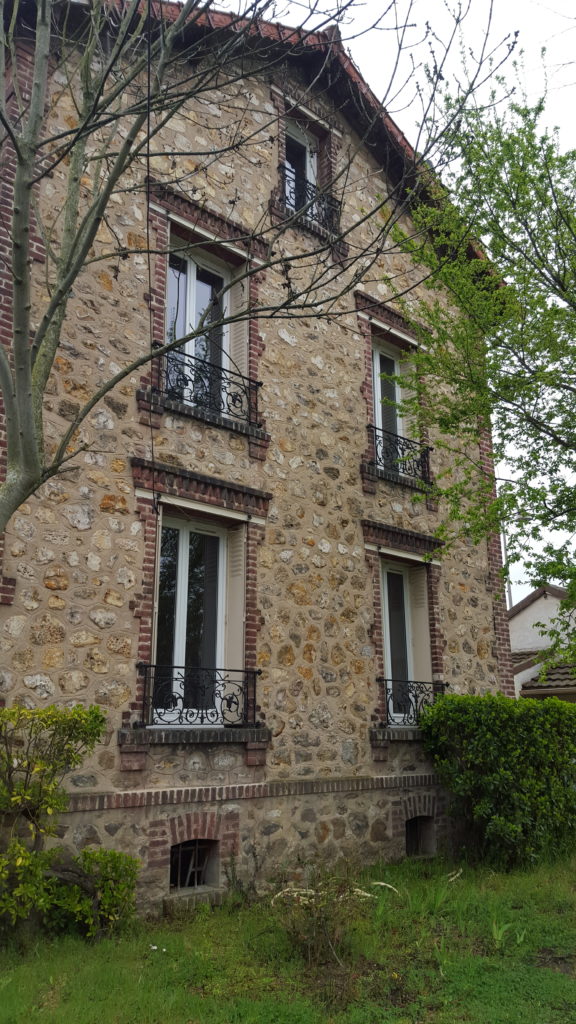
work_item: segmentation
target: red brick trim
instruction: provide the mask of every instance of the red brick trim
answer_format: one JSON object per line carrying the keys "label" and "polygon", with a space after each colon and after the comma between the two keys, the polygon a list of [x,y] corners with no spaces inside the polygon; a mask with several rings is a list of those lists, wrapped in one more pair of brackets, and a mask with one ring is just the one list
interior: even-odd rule
{"label": "red brick trim", "polygon": [[64,814],[102,811],[199,803],[212,803],[256,799],[275,799],[313,794],[353,793],[388,790],[409,790],[439,785],[438,777],[430,772],[395,775],[283,780],[258,783],[249,783],[214,786],[81,794],[77,793],[70,794],[68,807]]}
{"label": "red brick trim", "polygon": [[[511,653],[509,624],[506,606],[504,584],[502,573],[503,565],[501,541],[499,534],[492,534],[487,538],[488,580],[488,591],[492,593],[493,625],[495,641],[495,654],[498,666],[499,685],[501,692],[510,697],[515,697],[514,670]],[[493,497],[496,495],[491,434],[486,430],[481,433],[479,444],[480,462],[482,470],[493,483]]]}
{"label": "red brick trim", "polygon": [[158,819],[150,822],[147,831],[147,865],[149,869],[168,866],[170,862],[170,850],[172,846],[185,842],[198,839],[218,841],[221,860],[228,860],[238,854],[240,846],[239,823],[239,812],[230,810],[222,814],[215,811],[193,811],[165,819]]}
{"label": "red brick trim", "polygon": [[[217,248],[213,250],[222,258],[233,263],[241,263],[252,258],[266,260],[268,253],[267,245],[261,238],[254,236],[251,230],[230,218],[226,218],[212,211],[202,204],[197,203],[161,182],[149,179],[150,198],[165,209],[186,220],[192,233],[195,227],[214,236]],[[219,242],[224,243],[228,242],[245,251],[245,258],[231,253],[222,246],[218,247]],[[198,235],[196,240],[205,242],[203,235]],[[211,245],[210,240],[206,240],[207,248]],[[187,230],[182,226],[182,232]]]}
{"label": "red brick trim", "polygon": [[415,532],[370,520],[364,519],[361,523],[365,542],[396,549],[400,552],[408,552],[424,556],[432,554],[443,546],[444,542],[429,535]]}
{"label": "red brick trim", "polygon": [[[362,291],[355,291],[354,296],[357,313],[363,312],[377,319],[392,329],[400,331],[407,334],[417,342],[417,337],[411,324],[396,310]],[[405,339],[396,336],[394,343],[398,348],[410,351],[414,347]],[[358,318],[365,322],[364,318]]]}
{"label": "red brick trim", "polygon": [[211,505],[251,515],[266,516],[272,494],[252,488],[170,465],[150,461],[134,457],[131,462],[134,487],[200,501],[206,504],[208,513]]}
{"label": "red brick trim", "polygon": [[432,677],[435,682],[444,682],[444,653],[446,642],[441,624],[440,609],[440,592],[441,570],[440,566],[427,564],[427,590],[429,625],[430,645],[432,672]]}

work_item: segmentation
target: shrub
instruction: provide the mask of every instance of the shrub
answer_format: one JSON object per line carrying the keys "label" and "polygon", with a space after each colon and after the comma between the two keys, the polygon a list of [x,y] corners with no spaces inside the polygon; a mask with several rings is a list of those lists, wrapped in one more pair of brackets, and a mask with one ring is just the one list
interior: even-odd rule
{"label": "shrub", "polygon": [[7,847],[20,824],[27,823],[32,843],[39,847],[45,834],[53,834],[57,814],[66,808],[67,796],[61,786],[62,778],[70,769],[79,765],[94,748],[105,728],[105,717],[98,707],[59,708],[52,706],[41,709],[31,709],[15,706],[0,709],[0,819],[3,833],[3,845]]}
{"label": "shrub", "polygon": [[576,706],[556,699],[514,701],[501,695],[480,697],[449,695],[426,709],[421,722],[427,751],[431,754],[438,774],[452,796],[452,812],[461,824],[470,853],[495,865],[507,868],[559,854],[569,847],[576,833]]}
{"label": "shrub", "polygon": [[344,877],[328,876],[305,888],[289,886],[278,892],[272,899],[272,905],[278,913],[280,923],[294,946],[305,955],[310,964],[318,966],[334,959],[342,967],[341,957],[342,948],[352,921],[367,901],[375,901],[375,895],[366,892],[355,883]]}
{"label": "shrub", "polygon": [[90,937],[112,930],[133,915],[138,864],[135,859],[119,852],[97,849],[85,850],[75,858],[60,847],[42,850],[45,835],[55,835],[57,816],[67,806],[67,794],[61,785],[64,775],[72,768],[81,764],[85,756],[93,750],[104,729],[105,717],[98,707],[28,709],[16,706],[0,710],[0,925],[5,930],[22,921],[41,923],[54,930],[77,928]]}
{"label": "shrub", "polygon": [[85,849],[69,864],[57,850],[53,861],[52,872],[54,879],[52,903],[44,911],[44,921],[51,929],[66,930],[75,927],[88,937],[93,937],[118,930],[135,915],[135,889],[139,867],[138,861],[129,855],[116,851],[97,849]]}

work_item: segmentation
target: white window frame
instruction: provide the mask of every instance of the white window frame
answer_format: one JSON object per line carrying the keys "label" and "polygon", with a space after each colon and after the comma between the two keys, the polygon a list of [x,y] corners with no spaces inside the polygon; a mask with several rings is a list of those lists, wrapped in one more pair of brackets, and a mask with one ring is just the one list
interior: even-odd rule
{"label": "white window frame", "polygon": [[[428,597],[425,591],[423,610],[426,616],[426,624],[423,631],[424,637],[419,639],[414,630],[414,620],[420,614],[412,608],[414,598],[412,581],[414,571],[423,573],[420,586],[426,587],[425,565],[420,558],[403,562],[390,560],[380,557],[380,582],[382,609],[382,623],[384,666],[384,675],[387,680],[394,679],[392,672],[392,663],[387,573],[391,571],[403,577],[403,588],[405,624],[407,654],[408,682],[429,683],[433,688],[433,680],[428,609]],[[419,650],[418,658],[427,661],[425,671],[418,674],[429,677],[415,679],[415,644],[418,640],[427,646]],[[394,725],[404,724],[402,712],[394,713],[393,704],[387,697],[389,720]]]}
{"label": "white window frame", "polygon": [[[215,657],[216,664],[207,668],[223,668],[226,581],[227,565],[227,533],[225,529],[200,521],[163,517],[160,529],[175,528],[180,530],[178,556],[178,574],[176,592],[176,604],[173,665],[185,666],[186,628],[186,612],[189,554],[189,534],[194,533],[217,537],[220,541],[218,553],[217,601]],[[157,591],[156,609],[158,604],[158,593]]]}
{"label": "white window frame", "polygon": [[[229,266],[223,262],[203,255],[188,256],[185,251],[179,251],[179,245],[185,246],[185,241],[178,236],[172,236],[171,254],[184,261],[187,267],[186,276],[186,307],[185,312],[186,334],[197,329],[194,325],[196,316],[196,289],[197,269],[201,268],[222,278],[224,291],[222,297],[222,314],[225,319],[229,314],[230,287],[232,279]],[[222,358],[221,365],[224,370],[235,369],[229,365],[229,324],[222,324]],[[195,350],[196,338],[191,338],[179,349],[190,356],[195,357]],[[166,321],[164,336],[168,339],[169,325]],[[168,319],[168,307],[166,303],[166,320]]]}
{"label": "white window frame", "polygon": [[[384,431],[383,423],[381,393],[380,354],[393,360],[395,376],[401,376],[401,360],[399,356],[400,350],[391,344],[382,343],[379,339],[374,339],[372,347],[373,396],[375,426],[379,431]],[[396,436],[402,437],[407,436],[405,433],[406,427],[397,406],[395,410],[396,418]],[[400,404],[402,400],[402,390],[398,383],[394,381],[395,401]]]}
{"label": "white window frame", "polygon": [[[157,657],[159,592],[160,578],[160,551],[163,528],[176,528],[179,532],[177,582],[176,586],[173,661],[173,667],[185,667],[187,593],[189,554],[189,533],[200,533],[219,538],[218,558],[216,632],[215,653],[216,665],[203,667],[223,669],[225,637],[227,562],[227,539],[229,531],[225,528],[200,520],[166,516],[162,515],[159,521],[157,566],[155,586],[153,648],[155,662]],[[168,725],[174,726],[177,722],[180,712],[176,709],[171,717],[170,711],[162,710],[162,723],[158,723],[152,728],[162,728]],[[212,727],[215,722],[197,723],[195,728]],[[173,723],[169,720],[173,717]]]}
{"label": "white window frame", "polygon": [[313,136],[302,128],[297,121],[291,118],[287,118],[285,124],[285,136],[290,138],[304,147],[306,154],[306,181],[315,185],[317,184],[318,163],[318,147],[314,145],[315,140]]}

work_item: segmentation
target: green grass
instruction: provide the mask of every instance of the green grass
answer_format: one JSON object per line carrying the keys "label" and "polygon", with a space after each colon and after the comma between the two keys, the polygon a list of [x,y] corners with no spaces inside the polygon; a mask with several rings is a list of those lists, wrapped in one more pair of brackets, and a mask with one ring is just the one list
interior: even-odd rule
{"label": "green grass", "polygon": [[229,906],[219,909],[200,908],[182,923],[137,925],[128,936],[89,944],[73,937],[28,940],[27,947],[8,946],[0,956],[0,1024],[212,1024],[569,1024],[576,1019],[576,860],[507,875],[464,867],[459,877],[451,880],[449,865],[427,861],[379,866],[357,877],[366,890],[374,880],[387,881],[399,891],[373,886],[377,899],[366,901],[348,925],[336,959],[311,965],[283,927],[291,916],[286,907],[275,914],[268,899],[250,906]]}

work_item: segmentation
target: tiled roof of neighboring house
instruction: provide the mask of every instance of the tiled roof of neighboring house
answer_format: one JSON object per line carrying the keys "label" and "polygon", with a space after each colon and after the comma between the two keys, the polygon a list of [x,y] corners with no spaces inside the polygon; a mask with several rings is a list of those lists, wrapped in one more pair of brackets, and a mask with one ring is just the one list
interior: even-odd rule
{"label": "tiled roof of neighboring house", "polygon": [[528,649],[522,650],[512,651],[512,660],[515,671],[518,670],[518,667],[525,662],[528,663],[533,662],[537,655],[541,653],[541,649]]}
{"label": "tiled roof of neighboring house", "polygon": [[513,605],[507,612],[508,619],[511,619],[521,611],[528,607],[540,598],[548,596],[557,598],[561,600],[566,597],[567,592],[564,588],[554,585],[549,584],[538,588],[533,591],[520,601]]}
{"label": "tiled roof of neighboring house", "polygon": [[[545,681],[538,679],[539,666],[537,661],[533,661],[534,669],[534,678],[525,680],[521,687],[521,695],[526,696],[548,694],[573,692],[576,698],[576,665],[559,665],[547,670]],[[526,661],[522,665],[515,668],[516,672],[530,667],[530,661]]]}

